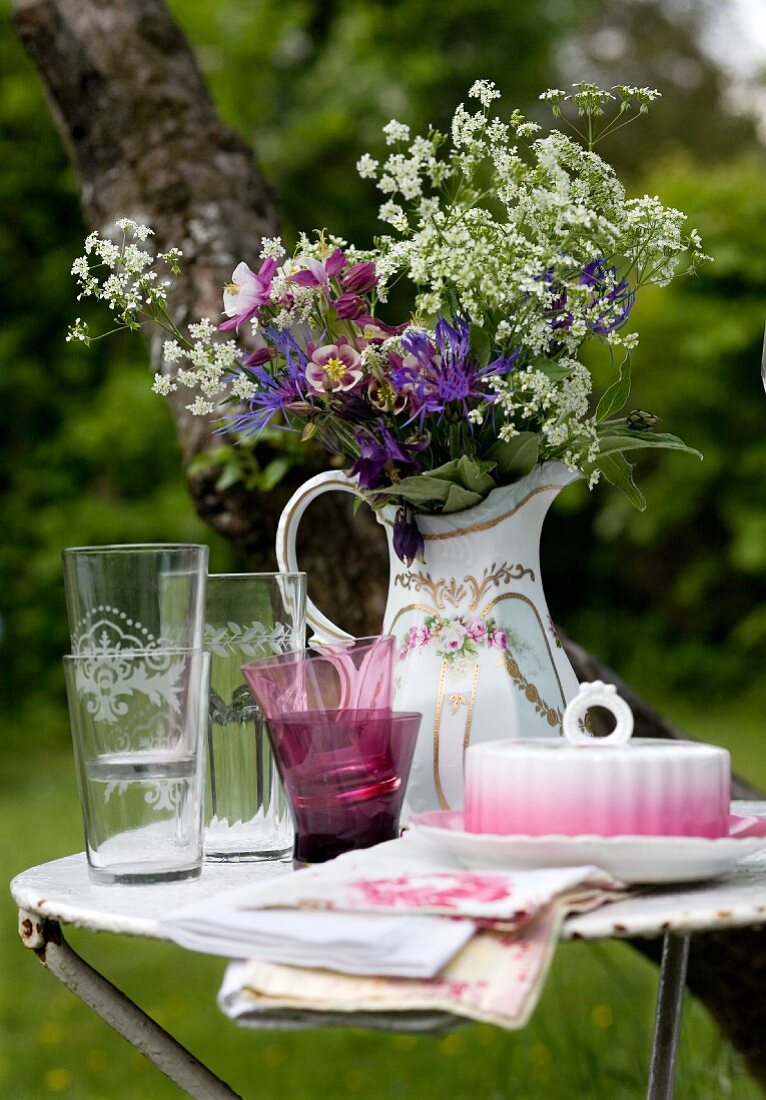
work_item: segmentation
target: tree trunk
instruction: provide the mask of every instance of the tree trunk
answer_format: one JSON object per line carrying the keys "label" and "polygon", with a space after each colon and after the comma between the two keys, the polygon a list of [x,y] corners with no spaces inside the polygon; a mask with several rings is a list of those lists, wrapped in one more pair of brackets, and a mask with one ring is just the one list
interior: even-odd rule
{"label": "tree trunk", "polygon": [[[176,284],[170,306],[179,327],[198,316],[218,316],[221,287],[240,258],[257,267],[261,237],[276,234],[275,200],[246,144],[220,121],[187,42],[161,0],[16,0],[16,26],[28,53],[38,69],[52,110],[78,175],[86,221],[104,233],[121,216],[152,224],[160,250],[177,244],[184,252],[184,273]],[[312,596],[354,633],[370,631],[381,622],[384,578],[387,574],[384,540],[367,509],[352,517],[345,497],[319,502],[316,523],[308,531],[301,562],[312,576]],[[740,931],[695,937],[689,981],[762,1083],[766,1083],[766,1003],[761,995],[766,953],[757,933]],[[221,492],[212,473],[187,476],[198,514],[217,530],[238,543],[254,567],[270,567],[278,514],[299,480],[297,473],[272,493],[257,498],[237,487]],[[635,711],[640,734],[675,738],[682,735],[599,662],[569,640],[566,648],[580,678],[614,681]],[[206,422],[187,413],[182,393],[169,399],[186,463],[211,444]],[[161,370],[161,335],[149,338],[153,367]],[[747,784],[738,779],[734,790],[738,797],[758,797]],[[314,458],[299,478],[319,467]]]}
{"label": "tree trunk", "polygon": [[[177,245],[184,253],[183,275],[177,280],[169,306],[179,328],[201,316],[220,316],[221,288],[241,258],[257,269],[262,236],[275,236],[277,224],[274,196],[261,174],[252,151],[218,116],[189,45],[161,0],[17,0],[15,22],[24,45],[39,72],[53,113],[79,179],[83,209],[88,224],[106,235],[120,216],[152,225],[160,251]],[[313,523],[304,523],[301,565],[311,573],[312,596],[323,608],[342,608],[340,623],[356,634],[371,633],[382,619],[383,592],[374,579],[387,574],[385,541],[368,508],[352,518],[347,495],[333,494],[323,498],[312,510]],[[217,470],[186,475],[199,516],[237,544],[252,568],[273,568],[276,527],[283,506],[300,481],[324,467],[321,456],[311,456],[308,467],[296,471],[268,495],[256,498],[236,485],[222,493],[216,489]],[[186,392],[178,391],[169,398],[186,465],[213,442],[207,420],[188,413]],[[162,370],[162,332],[149,337],[153,370]],[[346,552],[352,537],[362,552],[349,557]]]}

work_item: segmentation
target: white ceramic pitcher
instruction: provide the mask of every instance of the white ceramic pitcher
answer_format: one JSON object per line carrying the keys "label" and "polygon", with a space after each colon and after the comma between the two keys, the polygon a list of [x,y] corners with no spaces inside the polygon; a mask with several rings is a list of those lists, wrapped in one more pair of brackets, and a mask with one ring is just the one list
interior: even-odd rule
{"label": "white ceramic pitcher", "polygon": [[[382,631],[396,636],[395,706],[397,710],[420,711],[423,718],[407,794],[408,810],[461,809],[463,802],[463,753],[470,743],[503,738],[547,736],[560,731],[564,708],[578,690],[577,680],[557,637],[546,604],[540,576],[539,546],[542,523],[557,492],[578,476],[559,462],[546,462],[514,484],[494,490],[476,506],[450,515],[416,515],[425,544],[424,562],[414,561],[409,568],[396,556],[392,548],[394,506],[377,513],[389,539],[390,581]],[[311,478],[292,497],[281,516],[277,537],[277,557],[281,571],[297,572],[296,533],[303,512],[320,493],[336,490],[359,495],[355,482],[339,472],[329,471]],[[307,620],[319,639],[335,641],[351,637],[335,625],[308,600]]]}

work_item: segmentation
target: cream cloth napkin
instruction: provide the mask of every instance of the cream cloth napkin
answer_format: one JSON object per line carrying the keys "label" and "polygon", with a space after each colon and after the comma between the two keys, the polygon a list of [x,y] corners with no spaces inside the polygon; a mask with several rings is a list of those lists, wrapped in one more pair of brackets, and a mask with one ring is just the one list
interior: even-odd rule
{"label": "cream cloth napkin", "polygon": [[166,934],[187,947],[237,957],[256,956],[229,967],[218,1000],[223,1011],[241,1023],[257,1026],[302,1026],[333,1023],[429,1030],[454,1023],[457,1015],[513,1027],[523,1026],[537,1001],[563,919],[570,912],[589,909],[619,895],[620,884],[594,866],[528,871],[466,870],[416,832],[366,851],[348,854],[321,866],[264,880],[171,913],[161,922]]}
{"label": "cream cloth napkin", "polygon": [[[351,976],[325,970],[282,966],[256,959],[229,965],[217,1000],[222,1011],[242,1025],[254,1027],[315,1026],[341,1025],[416,1031],[442,1030],[456,1023],[458,1017],[487,1022],[509,1029],[523,1028],[537,1004],[554,951],[562,920],[574,907],[563,897],[518,933],[479,931],[434,979],[421,979]],[[587,903],[575,906],[577,910],[605,901],[592,895]]]}

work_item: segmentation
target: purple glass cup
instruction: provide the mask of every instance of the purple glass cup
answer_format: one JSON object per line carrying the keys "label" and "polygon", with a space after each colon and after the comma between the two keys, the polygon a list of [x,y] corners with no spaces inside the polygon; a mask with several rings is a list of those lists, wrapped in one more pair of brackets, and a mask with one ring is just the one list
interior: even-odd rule
{"label": "purple glass cup", "polygon": [[367,710],[323,710],[268,715],[268,731],[295,827],[294,861],[300,864],[321,863],[350,850],[363,849],[399,836],[399,819],[421,719],[420,713]]}
{"label": "purple glass cup", "polygon": [[392,711],[395,638],[389,634],[372,637],[318,645],[313,649],[304,649],[275,655],[244,665],[242,669],[256,701],[268,720],[273,716],[308,712],[345,711]]}

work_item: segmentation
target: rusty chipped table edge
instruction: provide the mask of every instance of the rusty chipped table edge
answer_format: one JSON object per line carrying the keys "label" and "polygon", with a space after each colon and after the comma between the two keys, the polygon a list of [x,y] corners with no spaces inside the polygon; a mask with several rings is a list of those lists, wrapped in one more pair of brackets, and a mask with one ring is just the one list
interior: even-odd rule
{"label": "rusty chipped table edge", "polygon": [[[11,883],[11,895],[19,908],[61,923],[88,929],[165,940],[157,919],[172,909],[264,877],[292,872],[288,863],[205,864],[199,879],[179,883],[121,887],[98,885],[90,881],[84,852],[22,871]],[[567,919],[562,928],[561,938],[590,940],[635,937],[659,937],[669,933],[681,934],[766,924],[766,849],[739,862],[733,870],[720,878],[701,883],[638,889],[625,899]],[[766,802],[734,804],[738,811],[766,813]]]}
{"label": "rusty chipped table edge", "polygon": [[[206,864],[200,879],[164,885],[114,887],[91,884],[84,852],[23,871],[11,882],[11,894],[19,909],[65,924],[87,929],[163,940],[167,939],[157,920],[172,909],[273,874],[290,872],[285,864]],[[589,940],[635,937],[658,937],[670,932],[679,934],[766,924],[766,852],[744,859],[731,873],[709,882],[636,890],[626,899],[612,903],[591,912],[570,917],[563,926],[560,938]]]}

